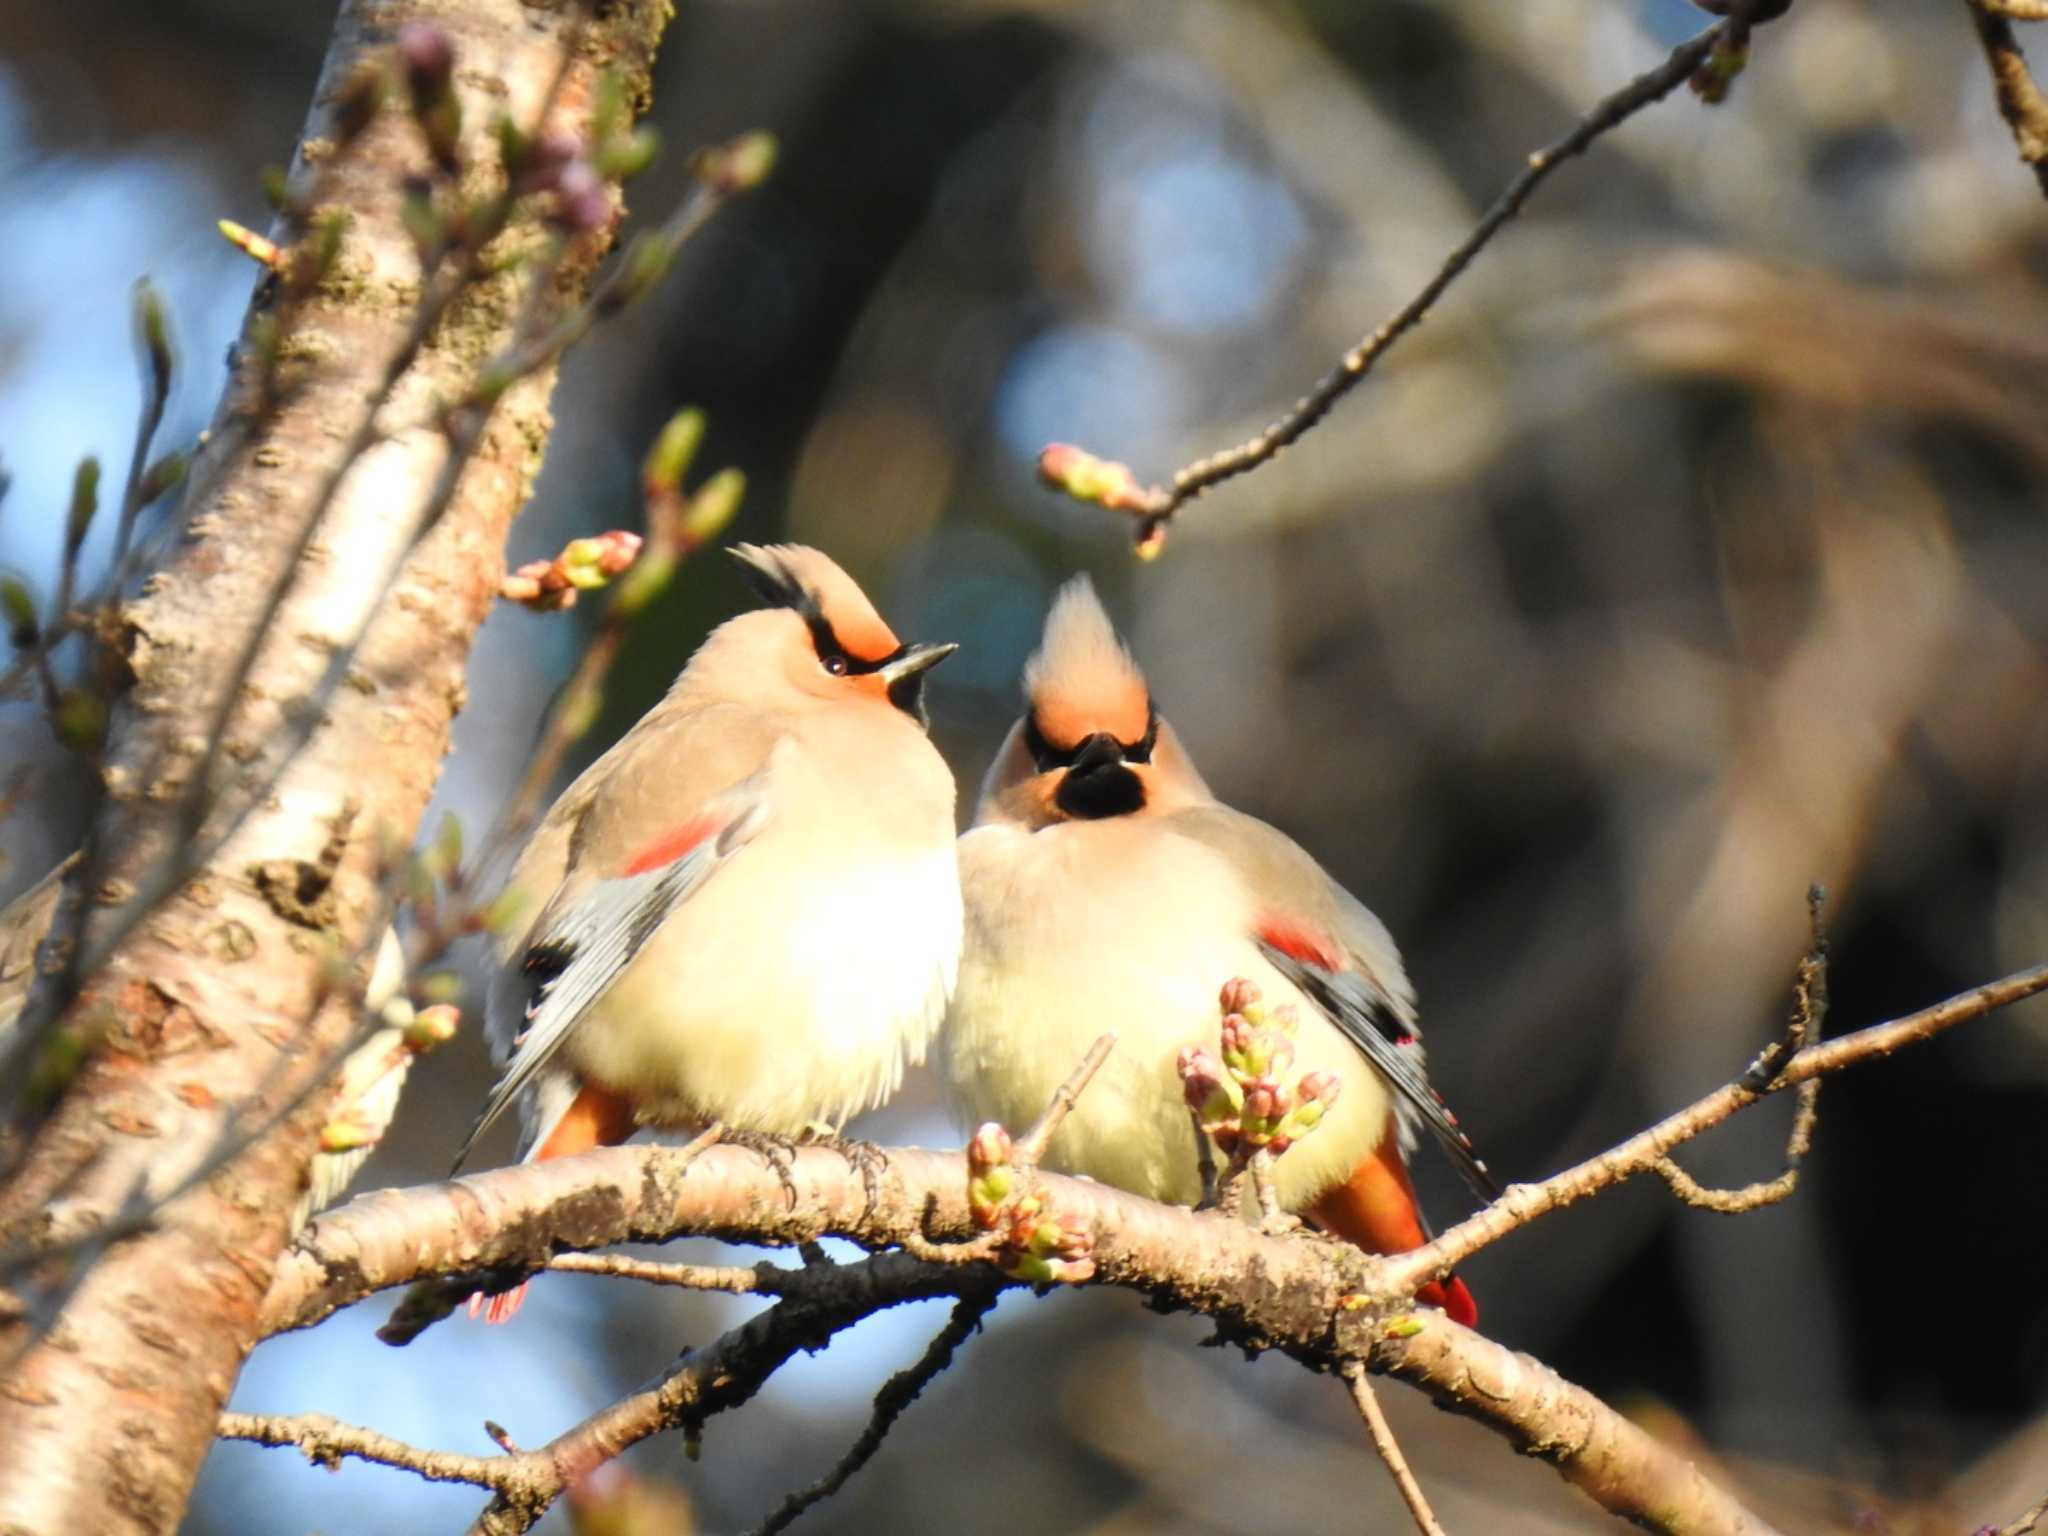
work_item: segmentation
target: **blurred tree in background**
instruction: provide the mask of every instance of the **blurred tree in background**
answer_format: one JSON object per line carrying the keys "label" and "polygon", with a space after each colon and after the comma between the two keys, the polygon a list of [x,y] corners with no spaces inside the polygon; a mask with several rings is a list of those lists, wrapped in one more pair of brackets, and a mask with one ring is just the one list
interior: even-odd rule
{"label": "blurred tree in background", "polygon": [[[1091,569],[1210,782],[1311,849],[1393,929],[1420,989],[1438,1083],[1505,1178],[1533,1178],[1598,1150],[1731,1076],[1778,1026],[1815,879],[1834,891],[1834,1027],[1897,1014],[2048,955],[2048,309],[2042,196],[1999,117],[1967,7],[1803,0],[1766,31],[1726,107],[1675,96],[1568,165],[1356,395],[1282,459],[1187,508],[1160,560],[1133,563],[1122,518],[1045,493],[1032,465],[1046,441],[1079,440],[1150,477],[1259,428],[1432,272],[1528,154],[1702,22],[1681,0],[1297,1],[689,0],[662,51],[654,121],[678,147],[764,125],[783,143],[776,179],[706,231],[660,296],[571,355],[539,491],[511,535],[513,564],[639,517],[639,455],[680,404],[707,409],[710,459],[750,475],[742,534],[810,541],[839,557],[905,632],[964,644],[932,688],[937,739],[971,800],[1053,587]],[[1511,1237],[1466,1267],[1489,1332],[1682,1440],[1695,1435],[1787,1530],[1959,1532],[2013,1515],[2046,1488],[2048,1034],[2036,1002],[1834,1084],[1800,1195],[1737,1221],[1681,1207],[1646,1180]],[[71,466],[131,430],[124,292],[152,272],[188,344],[171,436],[198,429],[251,280],[213,220],[262,223],[259,172],[291,143],[328,36],[324,10],[220,0],[80,1],[0,13],[0,447],[12,476],[0,565],[50,570]],[[1012,1298],[811,1531],[1335,1531],[1406,1518],[1338,1398],[1300,1372],[1199,1353],[1200,1320],[1149,1318],[1124,1294]],[[484,1417],[536,1444],[761,1303],[546,1277],[520,1326],[486,1336],[458,1322],[388,1355],[374,1302],[252,1356],[237,1406],[324,1410],[425,1443],[485,1452]],[[742,1529],[853,1439],[875,1385],[940,1326],[936,1301],[878,1317],[777,1380],[686,1469],[660,1441],[631,1460],[688,1487],[705,1530]],[[471,1514],[476,1494],[353,1463],[336,1478],[272,1451],[222,1446],[186,1517],[190,1532],[441,1530]],[[577,657],[577,621],[501,607],[484,628],[438,805],[483,825],[517,781],[547,699]],[[1475,1427],[1387,1391],[1396,1426],[1450,1529],[1580,1530],[1615,1524]],[[1,777],[37,808],[0,824],[0,892],[25,888],[77,842],[76,779],[29,704],[7,704]],[[592,752],[642,711],[740,590],[708,560],[686,567],[615,670]],[[470,1030],[420,1068],[365,1186],[438,1177],[487,1079]],[[1784,1110],[1769,1107],[1686,1154],[1700,1177],[1738,1183],[1775,1167]],[[881,1142],[956,1143],[927,1080],[858,1129]],[[684,159],[671,154],[634,186],[641,219],[680,195]],[[1424,1193],[1456,1215],[1455,1181],[1429,1167]]]}

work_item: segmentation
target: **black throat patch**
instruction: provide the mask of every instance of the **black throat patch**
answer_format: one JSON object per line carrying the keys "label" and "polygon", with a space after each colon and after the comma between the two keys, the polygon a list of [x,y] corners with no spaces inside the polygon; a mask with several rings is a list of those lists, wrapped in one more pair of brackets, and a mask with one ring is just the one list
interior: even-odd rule
{"label": "black throat patch", "polygon": [[1133,770],[1121,762],[1109,762],[1073,769],[1064,774],[1054,797],[1055,804],[1068,815],[1078,819],[1099,819],[1135,813],[1145,806],[1144,783]]}

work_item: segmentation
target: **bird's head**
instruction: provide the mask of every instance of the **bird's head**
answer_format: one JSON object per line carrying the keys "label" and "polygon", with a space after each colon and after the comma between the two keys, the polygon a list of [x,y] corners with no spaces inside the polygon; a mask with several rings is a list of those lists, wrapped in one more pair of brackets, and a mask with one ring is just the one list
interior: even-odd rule
{"label": "bird's head", "polygon": [[807,546],[740,544],[730,550],[767,606],[723,624],[700,654],[707,668],[714,666],[756,700],[832,706],[862,705],[892,709],[929,728],[922,691],[926,672],[958,649],[955,644],[907,644],[900,642],[859,587],[831,558]]}
{"label": "bird's head", "polygon": [[1144,675],[1117,635],[1088,578],[1081,575],[1063,586],[1049,611],[1040,647],[1025,666],[1026,711],[1006,740],[984,783],[979,820],[1008,819],[1036,827],[1062,822],[1146,814],[1212,798],[1171,729],[1154,708]]}

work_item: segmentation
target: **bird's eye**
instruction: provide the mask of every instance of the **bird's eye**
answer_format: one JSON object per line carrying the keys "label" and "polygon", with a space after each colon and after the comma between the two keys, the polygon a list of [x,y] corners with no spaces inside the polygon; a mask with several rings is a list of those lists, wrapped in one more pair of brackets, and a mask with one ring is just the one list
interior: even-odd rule
{"label": "bird's eye", "polygon": [[843,677],[849,672],[849,663],[843,655],[835,654],[828,654],[820,658],[820,666],[830,675]]}

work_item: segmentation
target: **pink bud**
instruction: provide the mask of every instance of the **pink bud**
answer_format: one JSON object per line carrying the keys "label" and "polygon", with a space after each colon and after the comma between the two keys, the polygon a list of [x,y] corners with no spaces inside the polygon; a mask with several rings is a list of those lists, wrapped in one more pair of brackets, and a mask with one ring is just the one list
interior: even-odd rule
{"label": "pink bud", "polygon": [[397,51],[407,73],[408,83],[416,96],[422,96],[447,83],[452,73],[455,55],[452,41],[447,33],[440,28],[424,22],[411,22],[401,28],[397,41]]}
{"label": "pink bud", "polygon": [[1221,1088],[1225,1073],[1222,1063],[1203,1047],[1188,1046],[1182,1048],[1176,1059],[1176,1068],[1183,1085],[1184,1096],[1189,1106],[1200,1111]]}
{"label": "pink bud", "polygon": [[603,180],[587,160],[578,159],[561,168],[555,177],[556,205],[554,221],[569,233],[581,233],[603,227],[612,216],[612,203]]}
{"label": "pink bud", "polygon": [[1284,1115],[1286,1107],[1283,1096],[1276,1082],[1269,1078],[1260,1078],[1246,1088],[1244,1104],[1244,1115],[1247,1121],[1271,1122]]}
{"label": "pink bud", "polygon": [[968,1144],[967,1153],[970,1170],[976,1174],[1011,1163],[1013,1153],[1013,1141],[1006,1129],[1000,1123],[988,1122],[977,1128]]}
{"label": "pink bud", "polygon": [[1245,978],[1234,978],[1224,984],[1219,997],[1220,1008],[1224,1014],[1241,1014],[1262,1001],[1262,993],[1254,983]]}
{"label": "pink bud", "polygon": [[538,135],[528,144],[520,169],[520,190],[525,191],[551,190],[558,187],[561,175],[570,165],[578,161],[582,146],[576,137],[558,130],[551,130]]}
{"label": "pink bud", "polygon": [[1303,1076],[1296,1092],[1303,1103],[1320,1103],[1326,1108],[1337,1100],[1343,1086],[1341,1078],[1329,1071],[1313,1071]]}
{"label": "pink bud", "polygon": [[612,530],[600,536],[598,541],[601,547],[598,565],[606,576],[616,576],[630,567],[638,557],[643,546],[643,539],[641,535],[626,530]]}

